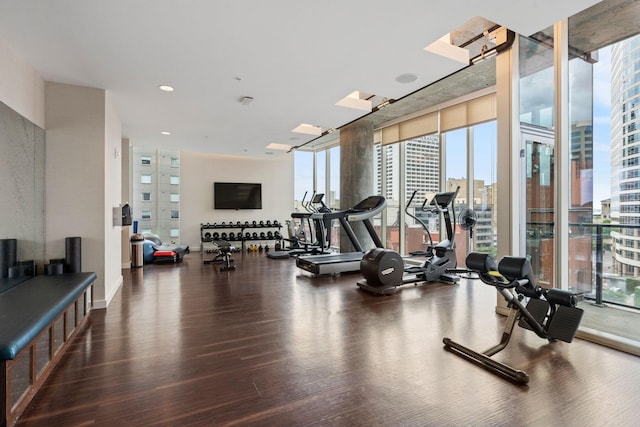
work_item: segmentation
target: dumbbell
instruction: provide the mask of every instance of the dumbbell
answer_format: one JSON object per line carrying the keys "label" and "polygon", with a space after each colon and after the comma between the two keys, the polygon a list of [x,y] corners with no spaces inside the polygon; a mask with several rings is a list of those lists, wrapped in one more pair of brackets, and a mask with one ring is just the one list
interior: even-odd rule
{"label": "dumbbell", "polygon": [[221,240],[227,240],[228,237],[226,232],[222,232],[220,236]]}
{"label": "dumbbell", "polygon": [[219,240],[220,236],[218,232],[214,232],[212,236],[213,240]]}
{"label": "dumbbell", "polygon": [[235,241],[235,234],[234,232],[230,232],[229,235],[229,240],[233,241],[234,239]]}
{"label": "dumbbell", "polygon": [[274,236],[272,231],[268,231],[267,234],[267,238],[269,239],[273,239],[273,235]]}
{"label": "dumbbell", "polygon": [[253,232],[252,234],[252,238],[254,239],[258,239],[258,234],[257,232]]}
{"label": "dumbbell", "polygon": [[264,240],[266,237],[266,236],[265,232],[260,232],[260,239]]}

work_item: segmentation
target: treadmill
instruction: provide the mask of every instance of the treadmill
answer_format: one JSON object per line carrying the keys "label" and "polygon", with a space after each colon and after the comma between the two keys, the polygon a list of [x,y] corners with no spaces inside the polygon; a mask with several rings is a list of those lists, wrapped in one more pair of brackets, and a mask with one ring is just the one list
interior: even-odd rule
{"label": "treadmill", "polygon": [[[334,220],[338,220],[356,250],[355,252],[314,255],[301,255],[296,260],[297,267],[316,275],[333,274],[359,271],[361,260],[364,254],[364,250],[354,233],[350,223],[362,221],[375,245],[380,248],[384,247],[372,224],[371,219],[380,213],[386,206],[386,199],[381,196],[369,196],[352,208],[346,210],[323,213],[319,212],[311,215],[312,219],[321,221],[325,224],[329,224]],[[326,227],[325,231],[330,233],[331,227]]]}

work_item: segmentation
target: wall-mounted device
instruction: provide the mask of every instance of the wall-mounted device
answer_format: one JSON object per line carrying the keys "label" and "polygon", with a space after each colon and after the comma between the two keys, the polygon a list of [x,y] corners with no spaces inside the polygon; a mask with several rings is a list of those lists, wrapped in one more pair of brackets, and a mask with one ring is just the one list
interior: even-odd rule
{"label": "wall-mounted device", "polygon": [[132,225],[132,210],[129,204],[125,202],[125,204],[113,208],[113,226],[128,226]]}

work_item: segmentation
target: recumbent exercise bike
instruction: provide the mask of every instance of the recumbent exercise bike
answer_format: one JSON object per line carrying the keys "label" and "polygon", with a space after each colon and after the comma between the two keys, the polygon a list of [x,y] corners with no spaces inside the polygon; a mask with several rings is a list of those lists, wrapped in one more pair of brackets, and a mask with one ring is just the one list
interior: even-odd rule
{"label": "recumbent exercise bike", "polygon": [[[445,337],[443,341],[446,349],[462,357],[479,364],[490,371],[520,384],[526,384],[529,380],[527,373],[492,359],[491,356],[503,350],[508,344],[516,322],[520,327],[533,331],[541,338],[551,341],[559,340],[570,343],[573,339],[581,321],[583,310],[576,307],[578,300],[577,295],[569,291],[558,289],[549,289],[536,285],[529,259],[516,257],[505,257],[498,263],[489,255],[471,251],[466,258],[467,272],[475,274],[483,282],[496,288],[506,301],[509,312],[505,325],[501,340],[498,344],[481,353],[473,350]],[[529,298],[525,307],[524,298]]]}

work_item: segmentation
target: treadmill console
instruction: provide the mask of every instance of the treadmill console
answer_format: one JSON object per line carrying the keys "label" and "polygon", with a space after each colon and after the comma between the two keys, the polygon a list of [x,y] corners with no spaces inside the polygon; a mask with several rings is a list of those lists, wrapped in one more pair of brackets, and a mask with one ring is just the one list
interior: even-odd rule
{"label": "treadmill console", "polygon": [[350,211],[355,212],[361,212],[373,210],[381,205],[385,204],[385,198],[381,196],[370,196],[365,199],[353,207]]}

